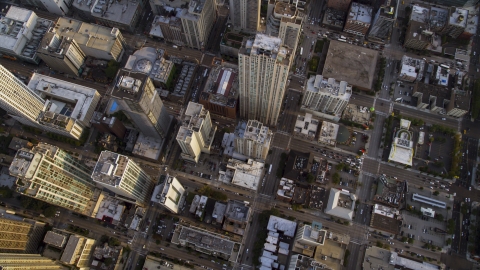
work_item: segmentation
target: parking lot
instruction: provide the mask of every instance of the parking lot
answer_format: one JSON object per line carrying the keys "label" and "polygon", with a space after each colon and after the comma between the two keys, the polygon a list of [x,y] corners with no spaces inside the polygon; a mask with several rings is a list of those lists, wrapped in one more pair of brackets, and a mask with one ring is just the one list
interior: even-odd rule
{"label": "parking lot", "polygon": [[412,106],[415,106],[411,103],[411,99],[413,92],[413,83],[410,83],[402,81],[398,81],[395,85],[394,87],[395,87],[393,95],[393,100],[397,102]]}
{"label": "parking lot", "polygon": [[337,147],[343,150],[348,151],[357,155],[358,155],[360,150],[365,149],[366,141],[367,143],[369,136],[364,133],[353,131],[352,131],[350,135],[350,137],[346,143],[344,144],[337,143]]}
{"label": "parking lot", "polygon": [[413,245],[419,246],[423,246],[427,243],[439,247],[444,247],[446,239],[446,234],[442,234],[435,232],[435,227],[444,231],[446,230],[446,226],[445,222],[441,222],[433,218],[421,218],[407,211],[403,212],[404,223],[401,229],[400,236],[414,239]]}

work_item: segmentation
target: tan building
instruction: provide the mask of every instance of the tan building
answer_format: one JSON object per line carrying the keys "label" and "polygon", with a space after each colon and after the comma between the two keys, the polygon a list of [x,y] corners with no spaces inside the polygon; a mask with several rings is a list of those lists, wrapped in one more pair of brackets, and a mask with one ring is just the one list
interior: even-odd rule
{"label": "tan building", "polygon": [[366,35],[368,30],[369,30],[372,19],[372,7],[365,5],[353,2],[351,5],[343,31],[349,33],[356,35],[364,37]]}
{"label": "tan building", "polygon": [[41,241],[45,228],[45,223],[39,222],[3,212],[0,210],[1,215],[0,220],[0,252],[23,253],[31,253],[36,252]]}
{"label": "tan building", "polygon": [[183,36],[183,31],[181,19],[177,17],[171,16],[173,17],[167,17],[159,15],[156,15],[152,24],[151,30],[150,31],[150,35],[154,37],[163,38],[165,41],[173,43],[177,45],[182,46],[186,44],[186,40],[184,34]]}
{"label": "tan building", "polygon": [[78,76],[81,74],[81,69],[85,61],[86,56],[76,41],[68,37],[62,37],[53,32],[47,32],[43,38],[41,46],[37,51],[38,56],[48,65],[54,69],[71,75]]}
{"label": "tan building", "polygon": [[250,216],[252,212],[252,210],[249,205],[242,201],[229,200],[227,206],[224,216],[224,221],[222,229],[228,232],[243,236],[250,220]]}
{"label": "tan building", "polygon": [[207,44],[210,32],[216,19],[216,13],[214,7],[214,0],[191,0],[188,5],[188,9],[183,9],[177,13],[177,17],[181,19],[183,31],[185,38],[186,42],[186,46],[200,50],[203,50]]}
{"label": "tan building", "polygon": [[93,251],[93,247],[95,246],[95,241],[96,240],[77,235],[70,235],[63,251],[60,261],[66,264],[74,265],[80,268],[89,266],[88,264]]}
{"label": "tan building", "polygon": [[234,28],[239,29],[243,31],[250,32],[256,32],[259,28],[260,20],[261,0],[229,0],[230,19]]}
{"label": "tan building", "polygon": [[269,13],[266,25],[266,34],[272,36],[280,38],[282,42],[281,44],[288,47],[294,51],[296,50],[297,44],[300,36],[303,20],[303,14],[297,9],[295,5],[291,5],[287,2],[279,1],[275,3],[270,15]]}
{"label": "tan building", "polygon": [[30,254],[8,253],[0,253],[0,265],[2,270],[26,270],[24,269],[33,270],[60,270],[64,268],[61,265],[48,258],[43,257],[39,254]]}

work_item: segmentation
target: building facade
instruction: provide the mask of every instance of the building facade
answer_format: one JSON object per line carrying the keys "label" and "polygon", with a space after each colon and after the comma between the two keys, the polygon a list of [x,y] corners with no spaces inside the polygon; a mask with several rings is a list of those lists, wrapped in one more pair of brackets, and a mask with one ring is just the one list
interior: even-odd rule
{"label": "building facade", "polygon": [[176,177],[168,175],[165,180],[165,182],[158,187],[158,193],[156,188],[153,195],[152,201],[158,201],[158,203],[173,213],[178,214],[185,200],[185,194],[186,190]]}
{"label": "building facade", "polygon": [[23,253],[31,253],[36,252],[45,232],[45,223],[23,218],[15,215],[0,212],[2,216],[0,219],[0,231],[2,232],[0,235],[0,252]]}
{"label": "building facade", "polygon": [[154,182],[152,178],[136,163],[131,159],[125,156],[109,151],[102,151],[91,176],[94,182],[115,193],[119,199],[139,205],[144,206],[147,204],[150,197]]}
{"label": "building facade", "polygon": [[79,76],[81,73],[82,67],[85,61],[86,56],[76,41],[68,37],[63,37],[51,32],[47,32],[42,41],[42,45],[37,52],[38,56],[48,65],[53,68],[74,76]]}
{"label": "building facade", "polygon": [[179,129],[176,138],[179,145],[182,151],[181,156],[184,160],[196,163],[198,163],[201,153],[205,153],[209,154],[211,150],[211,146],[217,129],[216,125],[213,125],[211,120],[210,113],[201,104],[190,102],[189,103],[184,115],[183,124]]}
{"label": "building facade", "polygon": [[352,94],[352,86],[344,81],[337,81],[333,78],[325,78],[321,75],[314,76],[311,76],[307,82],[306,90],[302,102],[302,108],[315,115],[323,114],[334,115],[340,115],[346,107]]}
{"label": "building facade", "polygon": [[200,50],[204,49],[208,40],[213,24],[216,19],[216,13],[214,7],[214,0],[191,0],[188,5],[188,9],[182,9],[177,15],[181,20],[184,36],[185,36],[186,46]]}
{"label": "building facade", "polygon": [[234,28],[240,29],[247,32],[256,32],[259,28],[260,18],[261,0],[229,0],[230,19]]}
{"label": "building facade", "polygon": [[267,156],[273,136],[272,130],[271,132],[268,127],[264,126],[261,122],[254,120],[249,120],[246,127],[245,132],[238,137],[236,137],[234,141],[235,147],[235,151],[250,158],[257,159],[265,160]]}
{"label": "building facade", "polygon": [[288,74],[291,64],[291,57],[290,50],[281,45],[281,39],[261,34],[257,34],[254,40],[247,40],[240,49],[239,58],[239,86],[240,116],[245,119],[256,120],[271,126],[276,126],[282,103],[288,79]]}
{"label": "building facade", "polygon": [[73,0],[58,1],[52,0],[21,0],[20,2],[27,7],[34,7],[47,12],[61,16],[66,16],[69,12],[72,6]]}
{"label": "building facade", "polygon": [[40,143],[31,150],[26,149],[22,149],[18,151],[9,169],[11,175],[20,178],[17,182],[18,187],[18,191],[27,196],[44,201],[51,204],[62,207],[74,212],[89,216],[94,206],[93,200],[94,190],[94,185],[90,177],[92,171],[79,160],[58,147],[42,143]]}
{"label": "building facade", "polygon": [[396,20],[399,0],[384,0],[384,3],[380,7],[374,17],[368,35],[368,39],[373,41],[378,42],[386,43],[390,38],[391,33],[393,28],[393,25]]}
{"label": "building facade", "polygon": [[0,253],[0,266],[5,270],[16,270],[20,269],[39,270],[57,270],[65,269],[61,265],[56,263],[51,259],[43,257],[39,254],[30,254],[8,253]]}

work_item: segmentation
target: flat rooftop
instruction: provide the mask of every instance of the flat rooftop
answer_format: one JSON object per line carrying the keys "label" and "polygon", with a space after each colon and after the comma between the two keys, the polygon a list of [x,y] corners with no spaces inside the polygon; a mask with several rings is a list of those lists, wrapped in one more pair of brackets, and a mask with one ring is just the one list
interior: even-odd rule
{"label": "flat rooftop", "polygon": [[312,76],[308,79],[306,87],[307,91],[316,93],[320,93],[330,95],[348,101],[351,96],[351,86],[345,81],[338,81],[333,78],[328,78],[321,75],[315,75],[317,76]]}
{"label": "flat rooftop", "polygon": [[408,131],[402,130],[405,132],[397,132],[397,136],[394,138],[388,160],[411,166],[413,161],[413,154],[414,152],[413,147],[413,143],[409,137],[403,137]]}
{"label": "flat rooftop", "polygon": [[255,39],[248,39],[245,41],[244,46],[240,49],[239,53],[248,55],[252,56],[257,55],[263,55],[271,58],[284,65],[288,65],[290,61],[290,53],[287,47],[281,46],[282,42],[280,38],[258,33],[255,37]]}
{"label": "flat rooftop", "polygon": [[230,200],[229,199],[227,207],[225,211],[225,217],[231,220],[233,220],[241,222],[246,222],[248,219],[248,214],[251,208],[242,201]]}
{"label": "flat rooftop", "polygon": [[339,125],[331,122],[323,121],[319,135],[319,137],[318,141],[325,144],[330,145],[334,145],[336,144],[336,140],[339,128]]}
{"label": "flat rooftop", "polygon": [[55,27],[51,29],[53,33],[57,33],[59,36],[68,37],[75,40],[81,47],[83,46],[97,50],[110,52],[115,43],[117,38],[120,34],[119,29],[106,27],[96,24],[91,24],[70,18],[60,17],[57,21]]}
{"label": "flat rooftop", "polygon": [[84,241],[83,237],[80,237],[75,235],[71,235],[67,243],[60,259],[60,261],[70,264],[75,259],[74,257],[79,250],[78,250],[82,244],[83,240]]}
{"label": "flat rooftop", "polygon": [[121,69],[117,74],[116,80],[115,84],[111,93],[112,97],[123,99],[129,99],[137,101],[140,100],[144,90],[145,83],[149,75],[142,73],[138,72],[130,71],[126,69]]}
{"label": "flat rooftop", "polygon": [[178,239],[182,241],[186,241],[188,244],[193,245],[197,248],[204,249],[214,252],[230,255],[233,251],[234,246],[235,242],[226,239],[221,235],[216,235],[218,234],[208,232],[196,227],[188,227],[182,226]]}
{"label": "flat rooftop", "polygon": [[370,24],[372,19],[372,7],[358,3],[354,2],[352,2],[350,10],[348,14],[348,20],[351,20],[364,23],[366,24]]}
{"label": "flat rooftop", "polygon": [[404,76],[413,77],[417,78],[417,80],[421,80],[423,77],[423,75],[425,67],[425,61],[422,59],[413,58],[406,55],[403,55],[401,63],[402,65],[400,73],[400,77]]}
{"label": "flat rooftop", "polygon": [[234,159],[230,159],[227,164],[227,168],[234,171],[233,176],[231,183],[235,185],[255,191],[257,190],[262,174],[265,164],[261,162],[255,161],[253,159],[249,159],[245,162],[238,160]]}
{"label": "flat rooftop", "polygon": [[455,12],[453,12],[450,14],[449,21],[449,25],[453,25],[458,27],[465,28],[467,24],[468,20],[467,21],[468,15],[468,10],[459,8],[455,8]]}
{"label": "flat rooftop", "polygon": [[99,157],[93,172],[92,177],[94,181],[114,187],[118,187],[123,177],[124,172],[127,167],[130,160],[127,156],[121,155],[120,154],[108,151],[102,151]]}
{"label": "flat rooftop", "polygon": [[275,4],[274,11],[274,12],[282,16],[287,17],[293,17],[296,15],[297,11],[297,10],[295,6],[285,2],[278,2]]}
{"label": "flat rooftop", "polygon": [[189,102],[184,114],[184,122],[187,128],[196,132],[198,132],[201,128],[206,118],[209,113],[204,107],[202,104],[197,103],[193,102]]}
{"label": "flat rooftop", "polygon": [[98,207],[98,209],[97,213],[95,217],[100,220],[107,221],[113,221],[113,223],[120,221],[122,215],[125,209],[125,206],[123,205],[121,201],[109,196],[105,196],[101,201]]}
{"label": "flat rooftop", "polygon": [[364,260],[362,265],[363,269],[368,270],[382,269],[386,270],[403,269],[430,270],[436,270],[441,269],[439,266],[424,262],[412,260],[405,257],[399,256],[396,252],[392,252],[388,250],[379,248],[375,246],[371,246],[366,249]]}
{"label": "flat rooftop", "polygon": [[125,65],[124,69],[142,73],[149,75],[151,79],[160,81],[165,82],[167,81],[173,67],[173,62],[164,58],[165,54],[164,50],[160,48],[147,47],[143,47],[130,55]]}
{"label": "flat rooftop", "polygon": [[132,150],[132,154],[144,157],[150,159],[154,160],[158,160],[159,159],[164,141],[159,139],[151,138],[153,137],[148,137],[140,133],[134,146],[134,149]]}
{"label": "flat rooftop", "polygon": [[295,236],[296,226],[297,226],[296,222],[285,219],[272,215],[271,215],[267,226],[267,230],[275,232],[281,232],[286,236],[293,237]]}
{"label": "flat rooftop", "polygon": [[264,143],[269,142],[272,138],[272,134],[268,127],[263,125],[262,123],[256,120],[248,120],[246,128],[244,133],[243,134],[243,138],[246,139],[252,140],[259,143]]}
{"label": "flat rooftop", "polygon": [[[95,107],[97,105],[100,95],[95,89],[72,83],[37,73],[34,72],[27,86],[45,100],[51,100],[56,105],[53,112],[59,114],[83,121],[87,117],[91,117],[86,113],[89,113],[91,106]],[[50,107],[50,111],[52,111],[52,107]]]}
{"label": "flat rooftop", "polygon": [[365,89],[372,89],[373,79],[377,62],[378,52],[374,50],[338,41],[331,41],[327,55],[322,75],[327,78],[334,78],[340,81],[344,81],[352,85]]}
{"label": "flat rooftop", "polygon": [[67,240],[67,236],[66,236],[62,234],[56,233],[53,231],[47,231],[43,241],[44,242],[47,244],[55,246],[61,248],[64,246]]}
{"label": "flat rooftop", "polygon": [[325,237],[327,233],[327,231],[325,230],[320,230],[314,229],[309,225],[304,225],[304,228],[302,238],[313,242],[316,242],[322,245],[325,243]]}
{"label": "flat rooftop", "polygon": [[141,2],[135,1],[122,2],[112,1],[109,2],[105,0],[93,0],[95,1],[92,7],[91,13],[92,17],[105,18],[110,21],[116,22],[120,24],[126,25],[130,25],[138,8],[139,3]]}
{"label": "flat rooftop", "polygon": [[329,215],[335,216],[341,218],[345,220],[352,220],[355,206],[355,199],[352,198],[352,196],[355,197],[355,195],[349,193],[348,191],[331,188],[330,194],[327,205],[325,209],[325,213]]}
{"label": "flat rooftop", "polygon": [[307,112],[304,116],[302,115],[298,115],[295,123],[295,127],[294,131],[298,133],[300,133],[308,137],[315,137],[317,130],[318,130],[319,120],[317,120],[312,118],[312,114],[308,113]]}

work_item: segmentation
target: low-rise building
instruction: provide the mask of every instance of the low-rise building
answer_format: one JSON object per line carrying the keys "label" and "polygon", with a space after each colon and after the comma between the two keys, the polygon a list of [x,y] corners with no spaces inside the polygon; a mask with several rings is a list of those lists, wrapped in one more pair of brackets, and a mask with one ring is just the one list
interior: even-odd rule
{"label": "low-rise building", "polygon": [[304,225],[299,228],[296,234],[294,245],[292,251],[311,257],[313,257],[315,250],[317,246],[324,245],[326,239],[327,231],[315,228],[309,225]]}
{"label": "low-rise building", "polygon": [[228,232],[243,236],[246,230],[250,220],[251,212],[252,214],[252,209],[249,205],[242,201],[229,200],[224,214],[224,221],[222,229]]}
{"label": "low-rise building", "polygon": [[410,57],[406,55],[402,57],[400,73],[398,77],[401,80],[409,82],[419,81],[423,79],[424,70],[425,68],[425,61],[422,59],[418,59]]}
{"label": "low-rise building", "polygon": [[[107,242],[103,244],[105,245],[95,247],[93,254],[93,259],[89,267],[90,270],[111,270],[118,269],[119,265],[121,264],[121,260],[123,252],[123,246],[110,247]],[[109,264],[105,262],[109,259],[113,262]]]}
{"label": "low-rise building", "polygon": [[327,266],[319,262],[318,262],[314,259],[308,256],[306,256],[299,254],[295,254],[291,256],[289,265],[288,266],[287,270],[301,270],[322,269],[329,269],[324,267],[326,267]]}
{"label": "low-rise building", "polygon": [[355,207],[356,196],[353,194],[345,190],[341,190],[333,188],[331,188],[329,197],[328,202],[325,209],[325,213],[335,218],[338,218],[345,221],[352,221]]}
{"label": "low-rise building", "polygon": [[92,214],[92,217],[107,223],[115,225],[118,225],[125,210],[125,206],[122,201],[110,196],[103,192],[102,192],[98,198],[96,206]]}
{"label": "low-rise building", "polygon": [[375,204],[373,208],[372,214],[370,222],[370,227],[376,230],[387,233],[393,235],[397,235],[400,231],[401,226],[402,222],[400,215],[399,210],[381,205]]}
{"label": "low-rise building", "polygon": [[234,159],[229,159],[226,167],[224,171],[222,170],[219,171],[219,181],[230,183],[237,186],[247,190],[256,192],[260,183],[261,178],[263,174],[265,164],[263,162],[259,162],[249,158],[246,162]]}
{"label": "low-rise building", "polygon": [[120,139],[123,139],[125,135],[126,131],[125,125],[116,117],[112,116],[105,116],[105,114],[101,112],[94,112],[94,113],[91,120],[91,125],[97,130],[103,133],[109,133],[114,135]]}
{"label": "low-rise building", "polygon": [[398,252],[394,252],[374,246],[369,246],[366,250],[364,260],[362,264],[362,268],[366,270],[385,269],[383,270],[406,269],[413,269],[434,270],[438,270],[442,267],[426,262],[422,262],[417,260],[412,260],[408,258],[403,256],[399,256]]}
{"label": "low-rise building", "polygon": [[315,139],[318,128],[320,121],[321,120],[314,119],[312,114],[308,113],[305,113],[305,115],[298,115],[295,123],[294,132],[295,135],[306,139],[313,140]]}
{"label": "low-rise building", "polygon": [[339,129],[339,125],[331,122],[323,121],[322,124],[319,134],[318,143],[330,146],[335,146],[337,142],[337,137]]}
{"label": "low-rise building", "polygon": [[202,93],[199,96],[199,103],[205,106],[205,108],[212,113],[233,119],[236,119],[236,114],[238,103],[238,71],[228,67],[222,66],[217,66],[212,68]]}
{"label": "low-rise building", "polygon": [[426,49],[431,42],[434,34],[434,32],[430,30],[430,25],[426,23],[429,22],[430,14],[430,8],[424,7],[418,5],[414,5],[411,12],[410,16],[409,25],[405,37],[405,41],[404,46],[408,48],[420,50]]}
{"label": "low-rise building", "polygon": [[[146,1],[133,1],[126,3],[118,2],[114,1],[111,3],[104,0],[93,0],[92,5],[90,9],[90,15],[92,19],[98,24],[103,25],[110,27],[114,27],[131,32],[134,32],[136,26],[138,22],[145,7]],[[88,1],[87,4],[88,7]]]}
{"label": "low-rise building", "polygon": [[328,7],[325,11],[325,15],[323,17],[322,26],[330,29],[338,31],[342,31],[346,18],[348,9],[347,11],[339,10]]}
{"label": "low-rise building", "polygon": [[268,231],[278,233],[283,235],[284,236],[293,238],[295,235],[297,224],[296,222],[285,219],[272,215],[271,215],[268,222],[267,229]]}
{"label": "low-rise building", "polygon": [[165,140],[163,140],[151,137],[147,137],[141,133],[140,133],[134,146],[132,153],[135,156],[149,160],[155,162],[159,160],[163,146]]}
{"label": "low-rise building", "polygon": [[369,30],[372,19],[372,7],[358,3],[354,2],[351,5],[343,31],[349,33],[360,36],[362,37],[366,35],[367,31]]}
{"label": "low-rise building", "polygon": [[[74,266],[80,268],[84,268],[89,266],[89,262],[95,245],[95,239],[93,239],[58,229],[54,229],[48,232],[45,236],[44,241],[47,245],[51,245],[61,251],[60,259],[58,258],[59,261],[67,265]],[[46,253],[44,253],[45,256],[50,256]]]}
{"label": "low-rise building", "polygon": [[468,15],[469,13],[467,9],[457,8],[452,7],[450,10],[450,15],[448,19],[448,23],[442,31],[442,34],[446,34],[452,37],[453,38],[458,38],[465,30],[467,25],[468,19]]}
{"label": "low-rise building", "polygon": [[185,198],[185,189],[176,177],[168,175],[162,175],[159,183],[154,189],[151,200],[153,202],[158,203],[173,213],[178,214],[180,210],[180,206],[184,204]]}
{"label": "low-rise building", "polygon": [[276,199],[285,202],[291,202],[295,192],[295,185],[294,181],[286,178],[281,178],[277,192],[276,197]]}
{"label": "low-rise building", "polygon": [[413,156],[414,152],[413,145],[414,147],[413,139],[413,135],[411,131],[409,131],[410,126],[411,122],[405,119],[401,119],[399,129],[397,130],[392,144],[390,153],[388,159],[389,162],[395,162],[404,165],[412,166]]}

